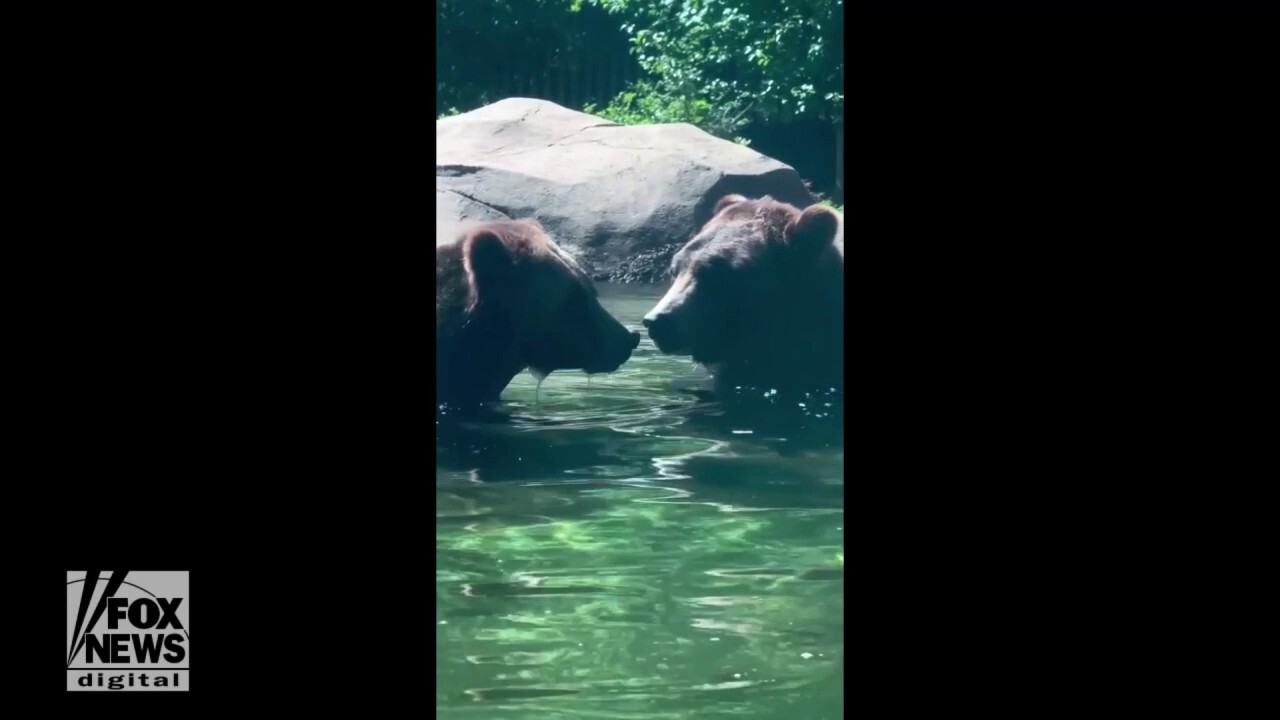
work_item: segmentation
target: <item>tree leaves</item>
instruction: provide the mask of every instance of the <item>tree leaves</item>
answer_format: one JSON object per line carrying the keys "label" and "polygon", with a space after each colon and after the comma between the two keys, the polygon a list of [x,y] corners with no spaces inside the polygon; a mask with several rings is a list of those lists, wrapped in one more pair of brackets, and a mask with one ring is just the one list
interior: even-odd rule
{"label": "tree leaves", "polygon": [[503,57],[528,58],[522,68],[572,49],[590,47],[567,28],[583,26],[569,21],[589,5],[611,14],[647,79],[631,87],[602,110],[637,122],[648,114],[649,122],[691,122],[726,138],[752,120],[786,122],[805,117],[838,119],[843,117],[843,0],[437,0],[437,59],[439,68],[437,80],[437,112],[453,107],[475,108],[478,97],[502,92],[500,88],[484,87],[485,75],[469,72],[477,54],[488,48],[502,48]]}
{"label": "tree leaves", "polygon": [[[843,114],[842,53],[833,46],[834,33],[842,33],[843,2],[835,0],[620,0],[580,0],[627,17],[622,26],[642,67],[656,77],[648,88],[668,92],[684,88],[714,106],[744,100],[753,104],[753,119],[787,121],[806,116],[838,118]],[[704,87],[690,87],[693,80],[720,80]],[[786,93],[771,92],[774,86],[790,88]]]}

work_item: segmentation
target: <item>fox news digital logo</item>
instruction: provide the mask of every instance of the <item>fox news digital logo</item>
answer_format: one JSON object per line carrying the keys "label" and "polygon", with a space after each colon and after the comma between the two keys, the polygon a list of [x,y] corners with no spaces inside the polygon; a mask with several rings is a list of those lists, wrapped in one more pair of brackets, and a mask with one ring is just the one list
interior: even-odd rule
{"label": "fox news digital logo", "polygon": [[189,691],[189,573],[185,571],[117,571],[67,572],[67,691]]}

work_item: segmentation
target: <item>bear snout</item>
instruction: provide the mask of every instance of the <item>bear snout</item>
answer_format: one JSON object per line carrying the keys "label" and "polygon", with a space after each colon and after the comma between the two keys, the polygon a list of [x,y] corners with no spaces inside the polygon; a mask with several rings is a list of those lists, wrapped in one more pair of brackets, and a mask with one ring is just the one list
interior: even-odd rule
{"label": "bear snout", "polygon": [[629,360],[634,350],[640,342],[640,333],[635,331],[626,331],[625,339],[618,343],[610,343],[611,350],[605,352],[598,361],[584,368],[588,373],[607,373],[614,372]]}
{"label": "bear snout", "polygon": [[650,337],[661,352],[668,354],[680,354],[686,351],[687,340],[683,338],[675,315],[671,313],[658,313],[652,312],[642,318],[642,323],[648,331]]}
{"label": "bear snout", "polygon": [[624,327],[625,333],[624,340],[618,345],[617,345],[620,357],[618,361],[619,366],[627,361],[638,346],[640,341],[640,333],[636,331],[626,330]]}

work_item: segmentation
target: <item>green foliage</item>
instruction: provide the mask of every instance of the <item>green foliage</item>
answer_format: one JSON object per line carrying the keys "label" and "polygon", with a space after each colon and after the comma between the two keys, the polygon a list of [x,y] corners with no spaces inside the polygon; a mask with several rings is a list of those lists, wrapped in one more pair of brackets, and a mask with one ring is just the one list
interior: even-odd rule
{"label": "green foliage", "polygon": [[[664,97],[686,97],[719,108],[749,100],[743,110],[755,118],[785,122],[805,117],[838,118],[843,117],[843,0],[572,0],[571,9],[581,8],[584,3],[601,7],[623,20],[623,29],[642,68],[653,78],[652,87],[658,89],[653,103],[661,109]],[[720,125],[715,134],[726,132]]]}
{"label": "green foliage", "polygon": [[656,81],[643,80],[635,83],[603,108],[587,105],[582,111],[622,124],[686,123],[694,125],[714,135],[746,144],[744,139],[736,137],[735,133],[745,124],[742,102],[737,100],[720,105],[715,104],[695,90],[674,88],[660,79]]}
{"label": "green foliage", "polygon": [[[437,0],[437,116],[454,107],[470,109],[502,98],[504,92],[478,67],[498,67],[502,78],[568,59],[576,48],[595,58],[605,31],[580,12],[588,5],[611,30],[619,26],[646,78],[633,84],[602,108],[583,108],[619,123],[689,122],[720,137],[733,138],[744,125],[756,120],[784,123],[807,117],[838,119],[843,116],[843,0],[519,0]],[[599,10],[612,15],[611,23]]]}
{"label": "green foliage", "polygon": [[[514,95],[560,98],[557,102],[582,109],[621,124],[689,123],[722,138],[747,144],[740,134],[749,123],[786,125],[798,120],[815,119],[843,123],[843,0],[476,0],[437,0],[437,117],[445,117]],[[609,99],[624,79],[635,77],[636,68],[626,56],[627,47],[645,77]]]}

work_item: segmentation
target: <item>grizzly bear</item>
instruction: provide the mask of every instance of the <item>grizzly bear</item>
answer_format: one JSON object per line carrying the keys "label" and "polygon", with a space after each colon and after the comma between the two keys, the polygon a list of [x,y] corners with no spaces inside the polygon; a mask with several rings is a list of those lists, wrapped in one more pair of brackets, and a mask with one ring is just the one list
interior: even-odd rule
{"label": "grizzly bear", "polygon": [[457,241],[438,246],[436,252],[436,388],[438,404],[460,407],[495,401],[514,376],[528,367],[540,379],[556,370],[580,369],[590,373],[610,373],[627,361],[641,339],[638,332],[627,330],[599,304],[594,286],[575,261],[549,237],[535,220],[490,221],[468,229]]}
{"label": "grizzly bear", "polygon": [[717,202],[711,219],[673,257],[671,271],[674,281],[665,295],[642,321],[660,352],[688,356],[711,372],[715,389],[720,393],[743,389],[803,391],[843,390],[843,252],[842,219],[833,209],[817,204],[802,210],[767,196],[754,200],[731,194]]}

